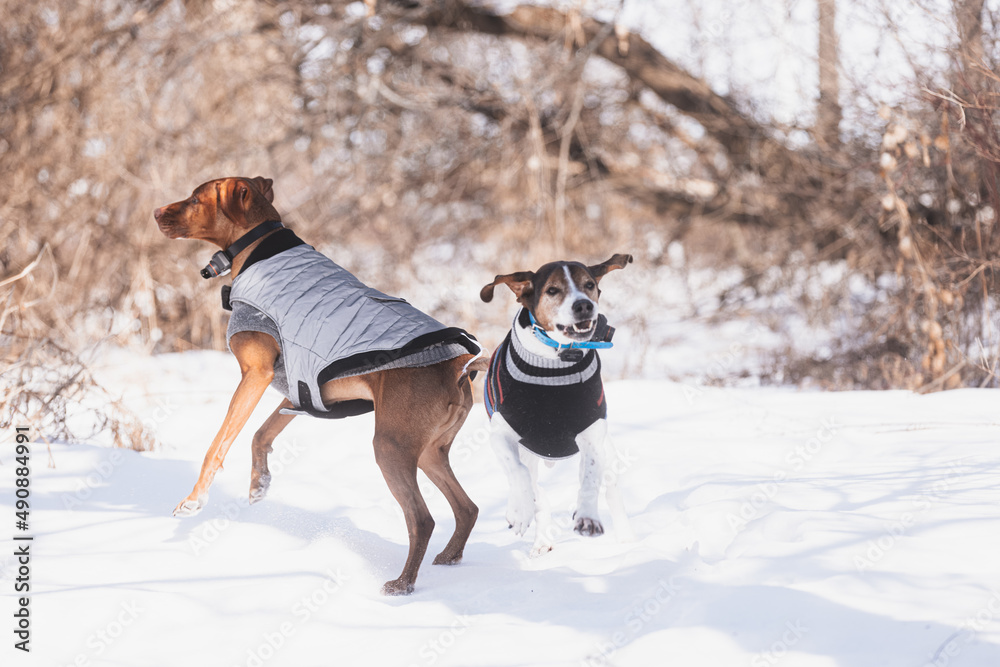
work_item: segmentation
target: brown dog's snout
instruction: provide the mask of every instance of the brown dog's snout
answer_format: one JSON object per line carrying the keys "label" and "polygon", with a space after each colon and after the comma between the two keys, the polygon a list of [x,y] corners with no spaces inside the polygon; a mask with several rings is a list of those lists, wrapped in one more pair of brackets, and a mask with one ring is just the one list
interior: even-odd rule
{"label": "brown dog's snout", "polygon": [[185,238],[188,234],[188,227],[183,221],[178,219],[177,211],[174,205],[166,205],[153,209],[154,222],[157,226],[159,230],[169,238]]}

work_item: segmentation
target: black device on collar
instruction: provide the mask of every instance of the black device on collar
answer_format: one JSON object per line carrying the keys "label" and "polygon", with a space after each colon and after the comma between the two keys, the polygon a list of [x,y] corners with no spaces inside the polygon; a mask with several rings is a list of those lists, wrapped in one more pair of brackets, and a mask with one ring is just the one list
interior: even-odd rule
{"label": "black device on collar", "polygon": [[562,361],[576,363],[583,359],[588,349],[604,349],[612,347],[612,339],[616,329],[609,325],[607,319],[603,314],[599,314],[595,327],[595,331],[590,340],[568,343],[559,343],[551,338],[538,324],[533,315],[528,309],[524,308],[518,317],[521,326],[531,329],[537,339],[544,344],[557,350],[557,354]]}
{"label": "black device on collar", "polygon": [[590,340],[582,343],[574,343],[570,348],[561,348],[558,353],[559,358],[563,361],[568,362],[579,362],[584,358],[586,349],[603,349],[611,347],[612,338],[614,337],[615,328],[609,325],[605,316],[601,313],[595,326],[595,332]]}
{"label": "black device on collar", "polygon": [[233,258],[252,243],[268,233],[283,226],[281,220],[270,220],[260,224],[252,229],[224,250],[216,252],[208,265],[201,270],[201,275],[205,280],[227,274],[231,269]]}

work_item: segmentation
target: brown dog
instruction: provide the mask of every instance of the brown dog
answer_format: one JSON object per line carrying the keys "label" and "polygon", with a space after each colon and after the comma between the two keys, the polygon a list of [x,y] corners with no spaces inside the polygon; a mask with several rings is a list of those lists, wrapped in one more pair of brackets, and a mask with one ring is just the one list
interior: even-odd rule
{"label": "brown dog", "polygon": [[[347,401],[372,401],[375,415],[374,453],[389,488],[403,510],[409,537],[409,553],[400,577],[383,585],[384,594],[406,594],[411,592],[435,523],[418,488],[416,473],[419,467],[447,498],[455,515],[456,528],[446,547],[435,559],[434,564],[455,564],[461,561],[464,547],[477,518],[478,509],[461,486],[450,467],[448,456],[453,439],[465,421],[473,402],[469,373],[487,368],[485,359],[469,353],[432,365],[413,368],[392,368],[328,381],[321,385],[321,402],[327,406]],[[270,178],[222,178],[201,184],[188,199],[156,209],[153,214],[160,230],[170,238],[200,239],[225,249],[263,222],[281,219],[274,207]],[[275,366],[282,348],[272,335],[255,331],[233,333],[229,343],[243,373],[222,425],[207,452],[194,490],[175,508],[174,515],[190,515],[200,510],[207,500],[207,492],[230,447],[275,375]],[[281,412],[294,404],[286,398],[253,436],[250,499],[254,503],[265,496],[270,480],[267,463],[272,441],[296,415]],[[232,277],[237,277],[253,251],[271,235],[272,230],[232,257]]]}

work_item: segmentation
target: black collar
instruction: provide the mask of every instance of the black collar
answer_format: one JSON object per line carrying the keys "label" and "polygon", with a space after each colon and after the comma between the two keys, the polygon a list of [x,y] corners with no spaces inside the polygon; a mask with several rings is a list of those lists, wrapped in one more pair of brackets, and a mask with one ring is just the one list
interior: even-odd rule
{"label": "black collar", "polygon": [[[291,229],[283,228],[269,236],[256,247],[241,267],[241,274],[254,264],[272,257],[280,253],[304,243]],[[222,290],[222,305],[225,310],[231,311],[232,307],[230,301],[231,285],[223,285]]]}
{"label": "black collar", "polygon": [[224,250],[216,252],[208,265],[201,270],[202,278],[209,279],[227,274],[231,269],[233,258],[252,243],[268,233],[283,226],[281,220],[269,220],[253,228]]}
{"label": "black collar", "polygon": [[251,253],[240,269],[241,273],[246,270],[255,263],[268,259],[282,252],[305,243],[290,229],[284,228],[270,236],[259,244]]}

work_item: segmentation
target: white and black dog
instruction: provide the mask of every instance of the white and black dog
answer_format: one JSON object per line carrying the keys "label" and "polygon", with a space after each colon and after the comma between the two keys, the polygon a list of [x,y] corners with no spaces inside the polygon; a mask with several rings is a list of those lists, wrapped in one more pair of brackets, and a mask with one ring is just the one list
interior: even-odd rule
{"label": "white and black dog", "polygon": [[629,536],[627,521],[613,475],[605,475],[610,445],[607,435],[607,411],[597,349],[610,347],[613,330],[598,312],[599,283],[603,276],[632,262],[632,255],[618,253],[605,262],[592,266],[566,261],[547,263],[536,271],[524,271],[498,276],[481,290],[481,300],[491,302],[496,284],[507,284],[521,306],[510,332],[493,354],[487,376],[484,400],[491,420],[491,443],[507,474],[511,489],[505,518],[519,536],[525,533],[534,518],[537,532],[531,554],[535,556],[551,551],[554,537],[548,508],[537,482],[538,460],[562,459],[581,452],[580,486],[574,530],[583,535],[599,535],[605,532],[598,515],[598,496],[603,482],[619,535]]}

